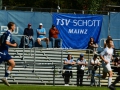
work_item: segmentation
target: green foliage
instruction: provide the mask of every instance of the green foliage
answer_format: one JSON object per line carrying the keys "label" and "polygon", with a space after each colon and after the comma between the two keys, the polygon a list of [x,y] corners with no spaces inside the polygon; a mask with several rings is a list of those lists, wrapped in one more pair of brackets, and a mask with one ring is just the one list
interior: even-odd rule
{"label": "green foliage", "polygon": [[30,7],[45,8],[52,8],[57,9],[58,4],[59,5],[61,9],[67,9],[82,10],[87,10],[91,11],[89,13],[95,14],[96,11],[103,11],[108,10],[106,7],[106,5],[118,5],[120,4],[120,0],[3,0],[3,6],[11,6],[26,7]]}
{"label": "green foliage", "polygon": [[96,10],[97,12],[98,10],[99,9],[102,2],[101,1],[103,0],[91,0],[91,2],[89,8],[91,14],[96,14]]}

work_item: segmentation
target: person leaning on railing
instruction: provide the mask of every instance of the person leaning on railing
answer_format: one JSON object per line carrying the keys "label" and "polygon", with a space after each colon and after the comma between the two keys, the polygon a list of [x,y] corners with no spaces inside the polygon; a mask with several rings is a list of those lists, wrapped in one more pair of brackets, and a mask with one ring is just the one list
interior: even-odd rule
{"label": "person leaning on railing", "polygon": [[115,86],[118,82],[119,84],[120,78],[120,57],[118,56],[117,55],[114,62],[114,66],[116,66],[115,69],[118,73],[118,75],[113,83],[109,86],[110,90],[116,90]]}
{"label": "person leaning on railing", "polygon": [[114,65],[118,67],[115,68],[118,73],[119,76],[120,74],[120,57],[118,56],[117,56],[114,61]]}
{"label": "person leaning on railing", "polygon": [[65,86],[69,86],[70,77],[72,77],[72,65],[76,64],[75,63],[73,59],[71,54],[68,54],[67,58],[65,59],[64,64],[65,64],[63,68],[65,71],[64,73],[63,71],[63,76],[65,84]]}
{"label": "person leaning on railing", "polygon": [[94,76],[95,78],[96,70],[97,70],[99,65],[100,65],[100,63],[97,57],[97,55],[96,53],[90,61],[89,67],[89,71],[90,73],[89,74],[91,78],[91,83],[90,84],[91,86],[95,85],[95,81]]}
{"label": "person leaning on railing", "polygon": [[93,37],[90,37],[90,42],[89,40],[87,49],[89,49],[93,50],[93,53],[97,53],[98,44],[95,42]]}
{"label": "person leaning on railing", "polygon": [[77,86],[82,86],[83,82],[83,79],[85,67],[87,65],[87,61],[84,59],[84,55],[82,54],[80,54],[80,56],[77,60]]}

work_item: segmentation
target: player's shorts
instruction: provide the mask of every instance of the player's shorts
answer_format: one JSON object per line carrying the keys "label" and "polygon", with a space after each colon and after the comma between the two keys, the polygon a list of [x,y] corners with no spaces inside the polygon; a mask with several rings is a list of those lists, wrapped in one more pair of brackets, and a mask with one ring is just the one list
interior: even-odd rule
{"label": "player's shorts", "polygon": [[0,63],[4,62],[2,61],[7,61],[13,58],[8,54],[9,53],[0,52]]}
{"label": "player's shorts", "polygon": [[111,66],[112,65],[108,64],[102,63],[103,69],[104,72],[109,73],[107,72],[112,71]]}

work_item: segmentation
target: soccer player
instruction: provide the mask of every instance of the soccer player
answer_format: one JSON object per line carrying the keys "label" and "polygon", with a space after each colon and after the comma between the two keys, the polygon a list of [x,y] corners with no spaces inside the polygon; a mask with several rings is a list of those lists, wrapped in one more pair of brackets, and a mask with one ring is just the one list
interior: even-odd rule
{"label": "soccer player", "polygon": [[10,85],[7,80],[8,77],[12,70],[15,66],[15,62],[14,61],[10,55],[8,53],[9,46],[14,47],[18,46],[17,45],[16,43],[13,44],[11,43],[12,39],[12,34],[11,34],[15,29],[15,23],[14,22],[10,22],[6,25],[8,26],[8,30],[3,34],[4,36],[5,37],[0,39],[2,40],[0,42],[3,42],[1,43],[0,44],[0,63],[2,63],[4,61],[8,63],[9,65],[8,69],[6,70],[4,78],[1,79],[4,84],[8,86],[10,86]]}
{"label": "soccer player", "polygon": [[113,52],[113,48],[112,47],[113,43],[112,39],[107,39],[109,40],[106,40],[107,47],[104,49],[105,50],[101,52],[100,57],[102,60],[103,74],[101,78],[105,79],[107,76],[107,72],[109,74],[108,81],[108,88],[111,84],[112,80],[112,71],[111,67],[110,62],[112,58]]}

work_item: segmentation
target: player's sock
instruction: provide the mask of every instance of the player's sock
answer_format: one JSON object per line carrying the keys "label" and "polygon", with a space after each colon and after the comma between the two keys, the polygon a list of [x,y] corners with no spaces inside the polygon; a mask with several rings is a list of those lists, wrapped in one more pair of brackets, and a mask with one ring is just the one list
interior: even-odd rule
{"label": "player's sock", "polygon": [[112,77],[108,77],[108,88],[110,86],[112,81]]}
{"label": "player's sock", "polygon": [[10,72],[11,71],[7,70],[4,77],[7,79],[8,75],[9,77]]}

